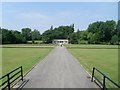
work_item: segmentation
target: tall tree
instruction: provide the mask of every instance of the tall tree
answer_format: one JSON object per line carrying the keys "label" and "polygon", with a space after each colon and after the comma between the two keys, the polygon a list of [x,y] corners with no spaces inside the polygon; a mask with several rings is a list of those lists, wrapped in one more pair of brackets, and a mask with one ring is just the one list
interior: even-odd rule
{"label": "tall tree", "polygon": [[0,44],[2,44],[2,28],[0,26]]}
{"label": "tall tree", "polygon": [[35,30],[31,32],[32,36],[32,40],[34,43],[34,40],[40,40],[41,38],[40,32],[39,31],[35,29]]}
{"label": "tall tree", "polygon": [[115,30],[116,26],[116,22],[112,20],[110,21],[106,21],[104,29],[104,39],[107,43],[108,42],[111,40],[113,31]]}
{"label": "tall tree", "polygon": [[52,27],[51,25],[50,30],[53,30],[53,26]]}
{"label": "tall tree", "polygon": [[[116,29],[116,22],[112,20],[111,21],[102,22],[101,20],[100,22],[95,22],[89,25],[88,29],[87,30],[90,33],[91,32],[92,34],[94,34],[97,39],[96,38],[98,44],[98,42],[107,42],[107,43],[110,42],[110,41],[114,33],[115,33],[115,29]],[[91,41],[89,40],[89,41]],[[89,38],[90,39],[90,38]],[[95,39],[94,39],[95,40]],[[93,40],[92,41],[93,41]]]}
{"label": "tall tree", "polygon": [[119,36],[116,35],[112,36],[111,40],[111,44],[115,44],[115,45],[119,43],[118,41],[118,37]]}
{"label": "tall tree", "polygon": [[22,31],[22,35],[25,40],[25,41],[29,40],[33,40],[31,38],[31,29],[29,28],[23,28]]}
{"label": "tall tree", "polygon": [[118,20],[116,29],[117,31],[118,39],[120,43],[120,20]]}
{"label": "tall tree", "polygon": [[17,31],[14,31],[12,32],[15,38],[14,41],[14,43],[23,43],[22,38],[21,32]]}
{"label": "tall tree", "polygon": [[76,34],[75,32],[71,34],[70,39],[70,43],[73,44],[78,44],[77,33]]}
{"label": "tall tree", "polygon": [[4,29],[2,29],[2,43],[15,43],[15,39],[16,39],[14,35],[12,30]]}

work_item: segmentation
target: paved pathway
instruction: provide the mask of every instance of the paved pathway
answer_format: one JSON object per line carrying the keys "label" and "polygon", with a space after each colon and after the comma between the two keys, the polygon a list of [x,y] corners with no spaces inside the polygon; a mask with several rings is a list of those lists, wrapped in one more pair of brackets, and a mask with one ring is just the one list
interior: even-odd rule
{"label": "paved pathway", "polygon": [[92,83],[90,80],[92,80],[88,77],[91,77],[86,72],[76,60],[67,50],[63,45],[63,47],[57,46],[48,56],[34,67],[30,73],[26,75],[25,79],[30,79],[24,87],[25,88],[96,88],[96,86],[93,81]]}

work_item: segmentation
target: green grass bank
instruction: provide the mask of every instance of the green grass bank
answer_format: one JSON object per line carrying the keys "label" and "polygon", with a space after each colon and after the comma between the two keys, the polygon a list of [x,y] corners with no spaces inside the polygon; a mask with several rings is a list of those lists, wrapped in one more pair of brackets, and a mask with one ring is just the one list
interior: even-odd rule
{"label": "green grass bank", "polygon": [[8,72],[16,68],[16,67],[23,66],[24,73],[26,72],[31,68],[45,57],[53,48],[51,47],[47,48],[2,48],[2,75],[6,74]]}
{"label": "green grass bank", "polygon": [[116,45],[66,45],[66,46],[68,50],[78,61],[91,75],[92,71],[92,68],[95,67],[101,71],[109,77],[116,82],[118,82],[118,46]]}

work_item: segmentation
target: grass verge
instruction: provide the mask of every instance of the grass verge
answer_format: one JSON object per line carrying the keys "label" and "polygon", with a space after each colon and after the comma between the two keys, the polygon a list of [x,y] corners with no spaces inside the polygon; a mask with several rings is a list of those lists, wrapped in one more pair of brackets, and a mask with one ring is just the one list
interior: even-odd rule
{"label": "grass verge", "polygon": [[3,75],[12,70],[20,66],[23,66],[24,73],[26,72],[41,60],[54,48],[2,48],[2,75]]}
{"label": "grass verge", "polygon": [[110,45],[68,45],[66,46],[69,52],[78,60],[81,65],[83,65],[83,67],[91,74],[93,66],[94,67],[95,67],[105,74],[109,77],[116,82],[118,82],[118,46]]}

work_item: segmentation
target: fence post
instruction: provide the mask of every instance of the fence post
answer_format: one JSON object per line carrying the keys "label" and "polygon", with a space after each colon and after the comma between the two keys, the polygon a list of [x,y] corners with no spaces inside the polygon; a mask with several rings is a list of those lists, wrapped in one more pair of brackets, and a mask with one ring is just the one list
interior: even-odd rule
{"label": "fence post", "polygon": [[107,89],[106,88],[105,81],[105,78],[107,77],[103,76],[103,90]]}
{"label": "fence post", "polygon": [[8,90],[10,90],[10,78],[8,73],[7,75],[8,81],[7,79],[8,83]]}
{"label": "fence post", "polygon": [[23,82],[23,70],[21,65],[21,79]]}
{"label": "fence post", "polygon": [[91,81],[93,82],[94,74],[95,68],[93,66],[92,77]]}

